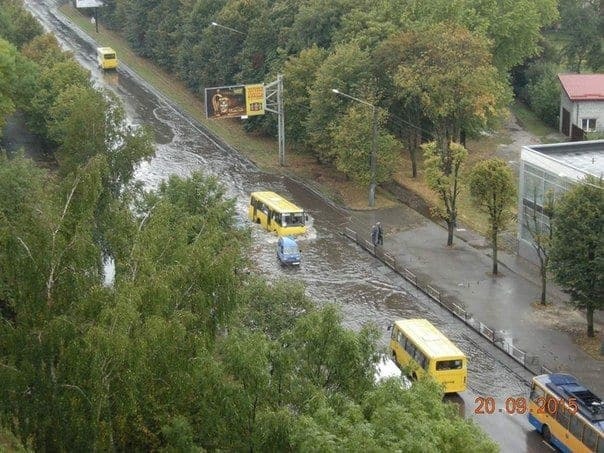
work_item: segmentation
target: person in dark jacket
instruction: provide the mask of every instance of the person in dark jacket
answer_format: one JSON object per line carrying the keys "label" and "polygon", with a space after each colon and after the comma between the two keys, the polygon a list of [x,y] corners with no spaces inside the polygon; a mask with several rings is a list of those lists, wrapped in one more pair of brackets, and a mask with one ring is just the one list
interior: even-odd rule
{"label": "person in dark jacket", "polygon": [[376,224],[373,224],[371,228],[371,240],[373,245],[376,246],[378,243],[378,228]]}
{"label": "person in dark jacket", "polygon": [[379,245],[383,245],[383,230],[380,222],[377,222],[376,226],[377,230],[377,244]]}

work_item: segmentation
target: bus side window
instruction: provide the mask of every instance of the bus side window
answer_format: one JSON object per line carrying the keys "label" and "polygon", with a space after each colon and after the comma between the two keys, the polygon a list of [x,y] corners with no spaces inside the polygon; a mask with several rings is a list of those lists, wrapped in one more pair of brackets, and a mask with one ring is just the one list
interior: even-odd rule
{"label": "bus side window", "polygon": [[570,423],[570,427],[569,427],[571,434],[579,440],[581,440],[583,431],[584,425],[580,418],[579,417],[575,415],[571,415]]}
{"label": "bus side window", "polygon": [[541,401],[545,396],[545,395],[544,391],[533,383],[530,395],[530,399],[535,402]]}
{"label": "bus side window", "polygon": [[598,435],[595,431],[595,430],[590,427],[586,426],[584,430],[583,437],[583,442],[590,450],[595,451],[596,443],[598,439]]}
{"label": "bus side window", "polygon": [[558,409],[556,414],[556,418],[557,420],[563,427],[568,428],[569,424],[570,415],[563,404],[558,404]]}

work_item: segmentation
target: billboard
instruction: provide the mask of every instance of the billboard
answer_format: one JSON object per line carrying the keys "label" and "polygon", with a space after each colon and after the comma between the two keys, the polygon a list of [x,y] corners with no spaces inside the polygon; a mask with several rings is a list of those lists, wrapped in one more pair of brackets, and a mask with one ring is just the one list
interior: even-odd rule
{"label": "billboard", "polygon": [[253,85],[240,85],[220,87],[206,88],[205,91],[206,116],[211,119],[216,118],[230,118],[246,116],[260,115],[265,113],[265,93],[263,84],[257,84]]}
{"label": "billboard", "polygon": [[103,2],[100,0],[76,0],[75,2],[76,4],[76,8],[85,8],[96,7],[100,7],[104,6]]}

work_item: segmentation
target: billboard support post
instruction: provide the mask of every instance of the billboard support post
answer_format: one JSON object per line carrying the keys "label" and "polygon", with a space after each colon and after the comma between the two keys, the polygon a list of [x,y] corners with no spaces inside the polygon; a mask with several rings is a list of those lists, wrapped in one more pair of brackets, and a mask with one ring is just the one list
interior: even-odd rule
{"label": "billboard support post", "polygon": [[278,74],[276,81],[266,84],[265,88],[266,90],[266,110],[277,114],[278,118],[278,136],[279,158],[279,164],[282,166],[286,166],[285,150],[285,139],[284,116],[283,93],[283,74]]}

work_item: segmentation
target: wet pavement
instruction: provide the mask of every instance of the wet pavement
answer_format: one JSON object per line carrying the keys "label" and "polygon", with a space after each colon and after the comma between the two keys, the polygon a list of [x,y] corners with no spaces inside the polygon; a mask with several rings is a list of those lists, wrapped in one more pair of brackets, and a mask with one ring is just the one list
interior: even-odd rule
{"label": "wet pavement", "polygon": [[[535,373],[542,371],[541,366],[555,372],[567,372],[573,374],[597,395],[604,396],[604,360],[597,360],[582,350],[573,339],[573,333],[560,328],[569,319],[556,319],[556,315],[544,316],[542,309],[535,305],[541,294],[539,268],[513,254],[503,251],[498,252],[499,276],[491,275],[492,264],[491,249],[484,238],[474,232],[462,227],[457,229],[453,247],[446,247],[446,227],[428,219],[405,205],[371,212],[358,212],[351,220],[350,228],[370,240],[370,225],[379,220],[385,228],[383,251],[393,256],[400,265],[414,273],[425,282],[442,291],[470,314],[474,321],[480,321],[495,331],[497,335],[526,353],[525,364]],[[558,316],[571,315],[583,333],[586,329],[585,312],[564,307],[568,298],[550,281],[548,285],[548,301],[555,306],[545,310],[559,307]],[[602,332],[603,326],[601,313],[596,313],[595,331]]]}

